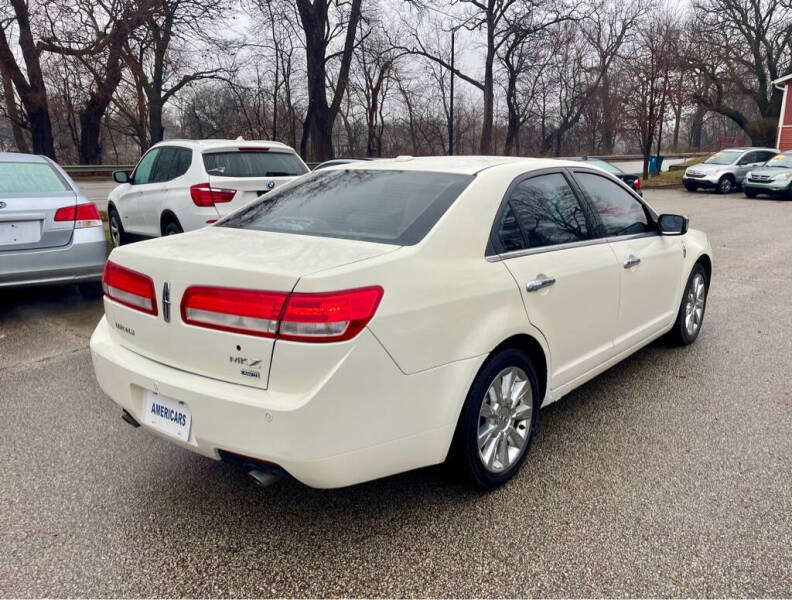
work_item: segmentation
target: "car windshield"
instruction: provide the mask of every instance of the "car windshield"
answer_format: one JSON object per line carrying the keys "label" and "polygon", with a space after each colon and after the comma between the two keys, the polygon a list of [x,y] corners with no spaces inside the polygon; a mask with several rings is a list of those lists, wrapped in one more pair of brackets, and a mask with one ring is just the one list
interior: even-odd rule
{"label": "car windshield", "polygon": [[70,187],[57,171],[51,165],[44,163],[12,162],[0,162],[0,194],[15,194],[52,193],[70,191]]}
{"label": "car windshield", "polygon": [[778,154],[769,160],[764,166],[765,168],[769,167],[774,168],[792,168],[792,154]]}
{"label": "car windshield", "polygon": [[292,153],[255,150],[241,150],[237,151],[209,152],[202,154],[206,172],[210,175],[229,177],[263,177],[298,176],[308,172],[307,167]]}
{"label": "car windshield", "polygon": [[605,161],[601,160],[591,160],[587,161],[594,165],[603,169],[613,174],[623,174],[623,171],[617,167]]}
{"label": "car windshield", "polygon": [[217,226],[358,240],[409,246],[420,241],[472,180],[472,176],[432,172],[378,170],[364,169],[324,170],[307,176],[262,197],[258,201],[220,221]]}
{"label": "car windshield", "polygon": [[736,159],[744,153],[741,151],[727,151],[729,150],[716,153],[707,158],[703,164],[725,165],[732,164]]}

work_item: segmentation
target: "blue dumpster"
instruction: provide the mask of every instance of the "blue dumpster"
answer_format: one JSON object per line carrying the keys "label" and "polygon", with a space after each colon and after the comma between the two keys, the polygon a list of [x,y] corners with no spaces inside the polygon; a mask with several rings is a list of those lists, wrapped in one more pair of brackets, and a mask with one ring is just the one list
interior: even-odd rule
{"label": "blue dumpster", "polygon": [[662,165],[664,158],[663,156],[655,155],[650,155],[648,169],[650,173],[659,173],[662,169]]}

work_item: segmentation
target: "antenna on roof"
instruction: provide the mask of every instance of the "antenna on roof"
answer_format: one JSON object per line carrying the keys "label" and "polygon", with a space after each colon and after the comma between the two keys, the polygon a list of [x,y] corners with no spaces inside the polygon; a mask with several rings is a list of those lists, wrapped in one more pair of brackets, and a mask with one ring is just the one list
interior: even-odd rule
{"label": "antenna on roof", "polygon": [[240,142],[245,141],[243,137],[243,136],[239,135],[234,141],[238,141]]}

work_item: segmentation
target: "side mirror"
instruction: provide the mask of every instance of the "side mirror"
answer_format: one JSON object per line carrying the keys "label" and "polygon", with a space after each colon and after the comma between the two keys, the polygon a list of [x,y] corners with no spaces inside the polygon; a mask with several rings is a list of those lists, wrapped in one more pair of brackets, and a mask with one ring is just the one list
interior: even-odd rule
{"label": "side mirror", "polygon": [[661,214],[658,219],[658,229],[660,234],[670,236],[687,234],[689,219],[685,216],[673,214]]}
{"label": "side mirror", "polygon": [[120,184],[127,183],[131,183],[131,178],[129,172],[125,171],[113,171],[113,177],[114,181]]}

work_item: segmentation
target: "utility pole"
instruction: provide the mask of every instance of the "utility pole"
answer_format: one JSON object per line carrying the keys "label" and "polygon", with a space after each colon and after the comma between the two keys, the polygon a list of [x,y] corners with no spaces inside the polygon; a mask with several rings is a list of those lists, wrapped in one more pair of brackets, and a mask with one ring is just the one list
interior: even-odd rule
{"label": "utility pole", "polygon": [[448,155],[454,155],[454,88],[455,42],[455,36],[456,28],[451,28],[451,62],[450,85],[450,105],[448,127],[448,136],[449,140],[448,151]]}

